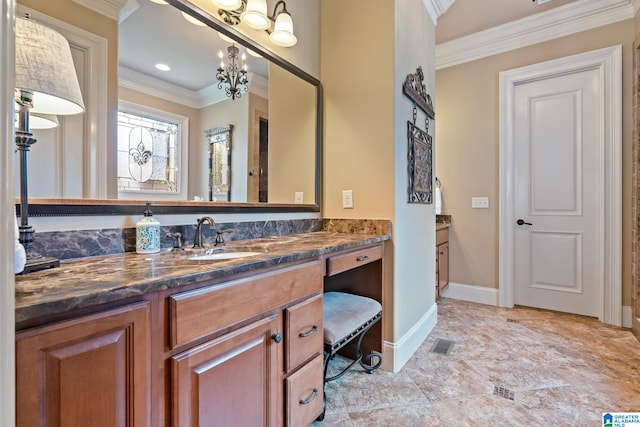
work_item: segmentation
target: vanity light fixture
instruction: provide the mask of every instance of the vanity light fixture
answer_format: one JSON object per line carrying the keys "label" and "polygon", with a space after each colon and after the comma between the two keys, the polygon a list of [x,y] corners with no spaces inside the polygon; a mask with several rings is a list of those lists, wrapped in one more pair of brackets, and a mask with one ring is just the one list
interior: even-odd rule
{"label": "vanity light fixture", "polygon": [[245,61],[247,56],[243,53],[241,57],[241,64],[239,61],[239,48],[232,43],[227,49],[229,62],[225,67],[223,51],[219,51],[220,66],[217,70],[216,78],[219,81],[218,86],[219,90],[224,87],[226,94],[234,100],[241,97],[241,93],[248,93],[248,88],[247,67]]}
{"label": "vanity light fixture", "polygon": [[206,24],[183,11],[181,11],[181,13],[184,19],[188,21],[190,23],[194,25],[202,27],[206,26]]}
{"label": "vanity light fixture", "polygon": [[[282,0],[276,3],[271,16],[268,15],[266,0],[241,0],[241,3],[237,8],[231,0],[211,0],[219,8],[218,13],[228,25],[236,25],[243,22],[254,29],[261,30],[266,30],[269,34],[269,38],[274,44],[284,47],[292,47],[297,43],[297,39],[293,32],[293,21],[291,16],[286,7],[286,3]],[[273,22],[273,31],[270,30]]]}
{"label": "vanity light fixture", "polygon": [[17,17],[15,24],[15,99],[18,105],[18,124],[15,137],[16,145],[20,155],[20,214],[19,241],[24,246],[27,257],[24,273],[41,269],[59,266],[59,260],[39,255],[32,250],[34,231],[28,222],[27,165],[27,153],[36,140],[30,132],[30,112],[58,115],[68,115],[82,113],[85,108],[69,45],[64,36],[52,29],[27,18]]}

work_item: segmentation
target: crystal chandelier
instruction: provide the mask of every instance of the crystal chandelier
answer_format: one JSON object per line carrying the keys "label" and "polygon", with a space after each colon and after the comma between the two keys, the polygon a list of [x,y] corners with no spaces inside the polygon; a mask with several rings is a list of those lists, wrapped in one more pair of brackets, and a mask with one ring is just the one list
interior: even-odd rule
{"label": "crystal chandelier", "polygon": [[229,64],[225,66],[223,59],[223,52],[219,51],[220,66],[217,70],[218,89],[222,89],[224,87],[226,94],[234,100],[241,97],[241,92],[248,93],[248,88],[247,67],[245,62],[246,56],[243,52],[240,65],[239,61],[239,49],[233,43],[227,48],[229,60]]}

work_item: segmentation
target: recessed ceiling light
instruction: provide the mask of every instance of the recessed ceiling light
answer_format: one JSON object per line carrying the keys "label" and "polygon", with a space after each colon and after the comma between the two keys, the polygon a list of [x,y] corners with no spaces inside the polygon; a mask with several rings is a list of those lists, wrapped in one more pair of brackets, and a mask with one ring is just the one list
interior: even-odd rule
{"label": "recessed ceiling light", "polygon": [[172,68],[167,65],[162,63],[157,63],[159,64],[155,64],[155,68],[161,71],[170,71],[171,69]]}
{"label": "recessed ceiling light", "polygon": [[164,0],[150,0],[151,2],[162,5],[167,5],[168,3]]}

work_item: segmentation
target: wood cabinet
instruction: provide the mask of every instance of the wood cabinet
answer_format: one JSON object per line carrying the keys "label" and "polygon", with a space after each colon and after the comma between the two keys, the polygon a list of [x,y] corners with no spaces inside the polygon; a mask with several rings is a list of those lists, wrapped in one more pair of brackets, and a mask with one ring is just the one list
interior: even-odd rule
{"label": "wood cabinet", "polygon": [[169,317],[169,347],[177,353],[171,356],[170,367],[171,388],[169,400],[172,409],[171,424],[175,426],[278,426],[284,424],[294,426],[310,425],[322,410],[323,367],[322,362],[322,264],[320,259],[294,266],[273,270],[260,274],[175,294],[168,297]]}
{"label": "wood cabinet", "polygon": [[439,299],[448,287],[449,283],[449,231],[447,227],[436,231],[436,299]]}
{"label": "wood cabinet", "polygon": [[274,314],[172,357],[172,383],[173,426],[257,426],[280,425],[279,419],[282,415],[278,408],[278,399],[282,394],[282,386],[279,381],[278,354],[283,345],[278,335],[281,330],[281,319]]}
{"label": "wood cabinet", "polygon": [[[382,302],[383,244],[376,245],[261,269],[157,291],[138,297],[143,300],[118,302],[104,308],[90,307],[91,312],[66,312],[53,324],[50,319],[35,319],[39,326],[16,332],[16,401],[18,426],[207,426],[211,425],[256,426],[308,426],[323,412],[323,290],[340,290],[368,296]],[[369,334],[363,347],[367,352],[383,350],[382,321]]]}
{"label": "wood cabinet", "polygon": [[16,405],[18,426],[150,426],[150,333],[149,328],[150,302],[141,302],[111,310],[20,332],[16,336]]}

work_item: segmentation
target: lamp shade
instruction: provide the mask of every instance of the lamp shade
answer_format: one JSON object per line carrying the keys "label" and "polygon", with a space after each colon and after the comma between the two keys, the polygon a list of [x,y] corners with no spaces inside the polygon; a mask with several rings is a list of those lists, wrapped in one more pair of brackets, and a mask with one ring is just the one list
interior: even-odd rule
{"label": "lamp shade", "polygon": [[267,15],[267,5],[266,0],[247,0],[246,10],[241,14],[241,18],[246,24],[255,29],[260,30],[264,30],[270,27],[270,21]]}
{"label": "lamp shade", "polygon": [[57,116],[48,114],[36,113],[31,113],[29,120],[29,125],[30,129],[52,129],[58,126],[59,124]]}
{"label": "lamp shade", "polygon": [[16,18],[15,65],[15,73],[16,89],[33,93],[33,103],[32,112],[60,115],[76,114],[84,111],[84,105],[68,42],[60,33],[30,19]]}
{"label": "lamp shade", "polygon": [[284,47],[289,47],[293,46],[297,43],[297,39],[293,33],[293,24],[291,15],[286,11],[282,11],[277,16],[274,26],[273,32],[269,35],[269,39],[275,44]]}

